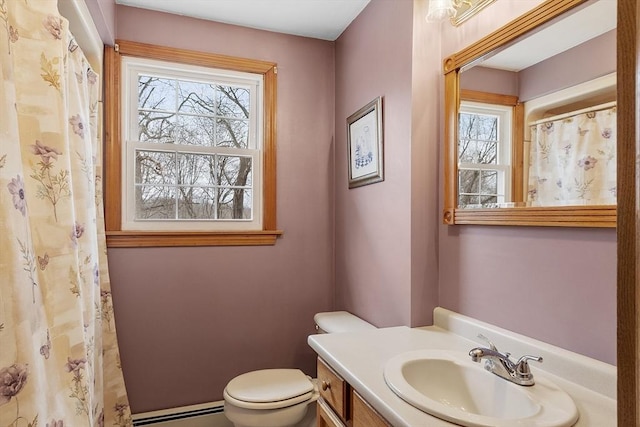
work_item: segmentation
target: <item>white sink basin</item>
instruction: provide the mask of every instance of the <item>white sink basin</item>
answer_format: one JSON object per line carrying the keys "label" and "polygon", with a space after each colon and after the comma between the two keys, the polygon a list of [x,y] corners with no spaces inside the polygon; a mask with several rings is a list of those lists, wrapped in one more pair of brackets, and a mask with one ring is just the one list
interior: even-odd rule
{"label": "white sink basin", "polygon": [[483,369],[483,363],[473,363],[467,353],[443,350],[418,350],[399,355],[389,360],[384,368],[384,377],[387,384],[398,396],[413,406],[433,416],[465,426],[480,427],[514,427],[519,426],[536,427],[569,427],[575,424],[579,416],[577,409],[571,397],[545,378],[535,377],[536,384],[529,387],[516,385]]}

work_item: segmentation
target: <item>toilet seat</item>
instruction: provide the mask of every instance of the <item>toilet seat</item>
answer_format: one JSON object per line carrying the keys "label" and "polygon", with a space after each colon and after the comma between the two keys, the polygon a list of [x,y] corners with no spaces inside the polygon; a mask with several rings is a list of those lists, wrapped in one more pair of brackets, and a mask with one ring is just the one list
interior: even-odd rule
{"label": "toilet seat", "polygon": [[232,379],[227,385],[224,391],[225,400],[241,408],[250,409],[274,409],[288,407],[309,400],[314,395],[315,385],[311,378],[298,369],[265,369],[246,373]]}

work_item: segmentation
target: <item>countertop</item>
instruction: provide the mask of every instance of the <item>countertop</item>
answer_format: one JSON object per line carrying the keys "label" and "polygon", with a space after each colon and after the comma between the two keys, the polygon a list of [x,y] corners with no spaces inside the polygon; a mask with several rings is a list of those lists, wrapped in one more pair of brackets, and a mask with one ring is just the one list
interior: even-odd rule
{"label": "countertop", "polygon": [[483,333],[495,342],[501,351],[508,351],[517,357],[525,353],[544,356],[545,362],[538,367],[530,366],[535,378],[546,378],[559,386],[573,398],[580,414],[576,427],[616,427],[616,413],[617,407],[615,397],[616,367],[480,322],[442,309],[437,309],[434,326],[417,328],[399,327],[384,328],[365,331],[310,335],[307,342],[317,353],[324,360],[356,390],[389,422],[395,427],[442,427],[456,425],[430,415],[410,405],[393,393],[384,380],[383,372],[386,362],[394,356],[409,351],[423,349],[441,349],[467,351],[483,343],[464,335]]}

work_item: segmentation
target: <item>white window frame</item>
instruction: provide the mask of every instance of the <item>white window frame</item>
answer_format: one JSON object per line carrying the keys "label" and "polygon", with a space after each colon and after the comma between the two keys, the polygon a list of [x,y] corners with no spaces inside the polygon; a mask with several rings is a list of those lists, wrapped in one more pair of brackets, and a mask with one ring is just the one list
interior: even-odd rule
{"label": "white window frame", "polygon": [[[122,89],[121,99],[122,117],[122,184],[122,222],[121,226],[123,231],[230,231],[263,230],[263,188],[262,173],[263,167],[264,77],[260,74],[226,70],[130,56],[124,56],[121,63]],[[137,149],[150,150],[158,152],[202,153],[241,156],[248,156],[252,158],[252,219],[162,219],[147,219],[141,220],[135,218],[135,153]],[[207,147],[176,144],[149,143],[137,141],[138,119],[138,78],[140,74],[200,82],[220,84],[230,84],[250,88],[250,112],[248,149],[238,149],[230,147]]]}
{"label": "white window frame", "polygon": [[[508,106],[461,100],[459,113],[498,116],[498,140],[497,162],[492,164],[485,164],[469,162],[460,162],[460,158],[457,159],[458,167],[458,173],[457,182],[461,170],[495,170],[498,172],[497,185],[498,189],[497,200],[498,205],[510,202],[512,201],[512,148],[513,106]],[[460,197],[466,195],[476,195],[475,193],[460,193],[458,190],[458,206]],[[479,207],[482,205],[464,205],[467,207]],[[477,195],[487,194],[480,192]]]}

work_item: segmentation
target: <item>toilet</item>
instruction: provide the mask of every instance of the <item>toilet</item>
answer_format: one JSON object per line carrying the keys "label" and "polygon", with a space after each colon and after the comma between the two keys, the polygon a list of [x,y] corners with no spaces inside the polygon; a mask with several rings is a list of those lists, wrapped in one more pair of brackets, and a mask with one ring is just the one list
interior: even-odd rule
{"label": "toilet", "polygon": [[[319,395],[316,380],[306,375],[300,369],[264,369],[241,374],[230,381],[224,389],[224,414],[237,427],[312,427],[316,425],[315,403]],[[314,319],[318,333],[337,333],[376,329],[373,325],[345,311],[316,313]]]}

